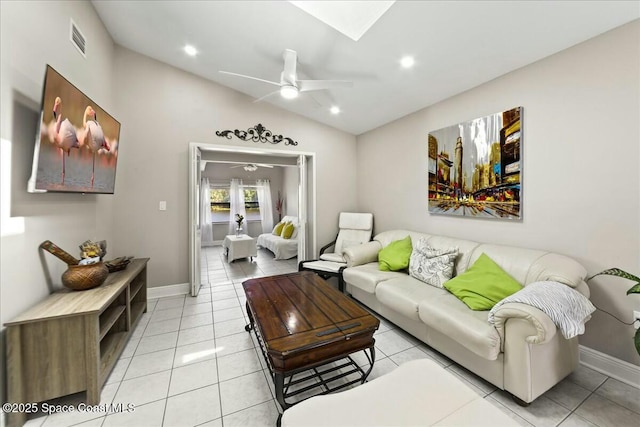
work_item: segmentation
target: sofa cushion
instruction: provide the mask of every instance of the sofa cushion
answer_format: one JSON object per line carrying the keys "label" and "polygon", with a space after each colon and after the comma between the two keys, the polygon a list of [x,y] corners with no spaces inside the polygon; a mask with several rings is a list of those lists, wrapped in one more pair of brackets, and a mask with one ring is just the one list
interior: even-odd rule
{"label": "sofa cushion", "polygon": [[371,294],[374,294],[378,283],[382,281],[398,277],[408,277],[405,273],[385,271],[380,271],[377,262],[370,263],[348,268],[343,271],[343,277],[345,282],[362,290]]}
{"label": "sofa cushion", "polygon": [[382,271],[399,271],[408,268],[412,249],[411,237],[408,236],[403,239],[392,242],[381,250],[378,255],[379,265],[379,269]]}
{"label": "sofa cushion", "polygon": [[399,277],[383,281],[378,284],[375,291],[376,297],[380,303],[413,320],[419,321],[418,308],[418,303],[424,299],[430,299],[436,296],[449,294],[446,290],[430,286],[419,280],[407,275],[402,275],[405,277]]}
{"label": "sofa cushion", "polygon": [[553,253],[547,253],[539,258],[531,265],[524,283],[525,285],[539,281],[554,281],[559,282],[574,288],[580,287],[583,283],[587,275],[586,269],[576,261],[566,256]]}
{"label": "sofa cushion", "polygon": [[501,300],[514,293],[520,290],[522,286],[487,255],[483,253],[472,266],[463,273],[445,283],[444,287],[465,303],[471,310],[488,310]]}
{"label": "sofa cushion", "polygon": [[389,231],[385,231],[378,234],[374,237],[374,240],[379,242],[383,248],[389,244],[394,241],[403,239],[410,235],[412,242],[417,242],[420,238],[425,236],[429,237],[429,235],[406,230],[391,230]]}
{"label": "sofa cushion", "polygon": [[[476,354],[488,360],[495,360],[500,352],[501,344],[500,336],[494,326],[488,323],[488,311],[472,311],[461,301],[454,296],[444,291],[446,294],[435,295],[431,298],[423,298],[418,305],[418,312],[420,320],[430,327],[449,337]],[[440,289],[428,287],[436,291]]]}
{"label": "sofa cushion", "polygon": [[485,244],[481,244],[474,251],[470,259],[469,267],[484,253],[496,263],[506,272],[521,284],[525,284],[529,270],[536,260],[544,256],[548,252],[537,250],[503,245]]}
{"label": "sofa cushion", "polygon": [[480,246],[480,243],[473,241],[448,237],[442,236],[429,236],[427,240],[428,245],[436,249],[451,248],[458,248],[458,256],[455,261],[454,268],[454,276],[460,274],[466,270],[471,264],[470,260],[472,255],[477,247]]}
{"label": "sofa cushion", "polygon": [[275,254],[275,259],[289,259],[298,255],[298,243],[296,239],[284,239],[280,236],[276,236],[270,233],[264,233],[259,235],[256,243],[257,245],[268,249]]}

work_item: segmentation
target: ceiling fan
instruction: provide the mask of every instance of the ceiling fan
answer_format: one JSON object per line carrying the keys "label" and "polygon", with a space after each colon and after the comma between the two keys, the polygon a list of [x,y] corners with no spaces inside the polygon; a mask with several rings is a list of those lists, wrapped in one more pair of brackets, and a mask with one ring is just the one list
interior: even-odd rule
{"label": "ceiling fan", "polygon": [[296,72],[297,62],[297,54],[294,50],[286,49],[283,54],[284,62],[284,68],[280,78],[280,82],[271,81],[251,76],[225,71],[218,71],[221,73],[250,79],[281,87],[279,89],[264,96],[256,100],[255,103],[278,92],[286,99],[292,99],[297,97],[300,92],[305,92],[329,89],[337,87],[352,87],[354,82],[342,80],[299,80]]}
{"label": "ceiling fan", "polygon": [[273,168],[273,166],[271,165],[265,164],[249,163],[247,164],[241,164],[233,166],[230,166],[230,168],[234,168],[243,167],[244,170],[247,171],[251,172],[255,171],[260,167],[269,168]]}

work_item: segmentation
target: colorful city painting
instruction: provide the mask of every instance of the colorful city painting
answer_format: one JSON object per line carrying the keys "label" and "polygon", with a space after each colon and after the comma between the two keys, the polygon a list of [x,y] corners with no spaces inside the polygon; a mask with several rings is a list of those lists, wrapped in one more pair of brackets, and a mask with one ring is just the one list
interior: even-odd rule
{"label": "colorful city painting", "polygon": [[472,120],[431,132],[428,136],[428,207],[429,213],[484,218],[513,219],[521,219],[521,201],[522,137],[521,123],[522,117],[522,106]]}

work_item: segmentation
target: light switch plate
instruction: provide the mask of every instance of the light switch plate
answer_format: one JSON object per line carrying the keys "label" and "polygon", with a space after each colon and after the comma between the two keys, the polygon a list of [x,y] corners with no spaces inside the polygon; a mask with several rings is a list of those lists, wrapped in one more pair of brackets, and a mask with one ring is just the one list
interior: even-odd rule
{"label": "light switch plate", "polygon": [[159,210],[162,211],[166,211],[167,209],[167,202],[165,201],[160,201],[159,204]]}

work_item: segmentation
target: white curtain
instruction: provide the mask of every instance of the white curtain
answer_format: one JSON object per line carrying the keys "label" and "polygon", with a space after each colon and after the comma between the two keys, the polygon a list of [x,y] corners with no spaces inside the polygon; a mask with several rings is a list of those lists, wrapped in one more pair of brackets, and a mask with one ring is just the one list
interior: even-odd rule
{"label": "white curtain", "polygon": [[246,214],[244,196],[244,192],[242,180],[238,179],[232,179],[230,185],[230,209],[229,230],[229,234],[234,234],[237,226],[236,219],[236,214],[242,215],[245,219],[243,223],[243,228],[246,234],[247,229],[246,227]]}
{"label": "white curtain", "polygon": [[213,235],[211,213],[210,190],[209,178],[203,177],[201,181],[200,202],[201,239],[201,246],[213,246]]}
{"label": "white curtain", "polygon": [[270,233],[273,228],[273,213],[271,189],[269,180],[256,180],[257,189],[258,203],[259,203],[262,227],[263,233]]}

